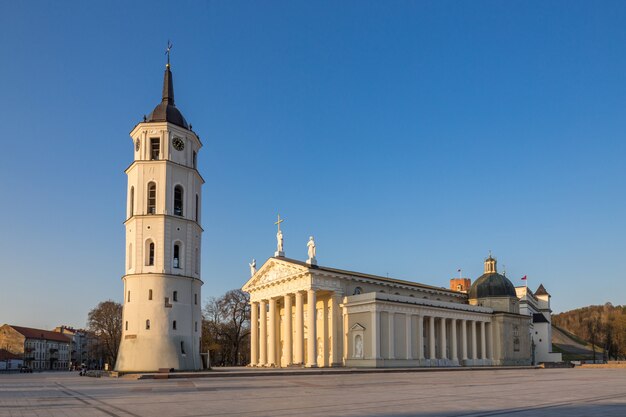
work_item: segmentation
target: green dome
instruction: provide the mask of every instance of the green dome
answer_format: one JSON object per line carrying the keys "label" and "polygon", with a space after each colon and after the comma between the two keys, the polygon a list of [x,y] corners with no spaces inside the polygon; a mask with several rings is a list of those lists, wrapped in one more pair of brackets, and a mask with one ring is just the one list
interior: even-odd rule
{"label": "green dome", "polygon": [[472,285],[469,292],[469,299],[475,299],[489,297],[502,297],[504,296],[517,297],[514,285],[511,282],[508,278],[496,272],[486,273],[479,277]]}

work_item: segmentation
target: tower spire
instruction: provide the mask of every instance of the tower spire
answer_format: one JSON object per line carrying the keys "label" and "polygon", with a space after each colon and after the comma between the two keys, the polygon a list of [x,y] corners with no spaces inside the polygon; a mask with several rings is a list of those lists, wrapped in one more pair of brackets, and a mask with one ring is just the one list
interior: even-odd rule
{"label": "tower spire", "polygon": [[168,39],[168,42],[165,54],[167,55],[167,62],[164,77],[163,89],[162,94],[162,101],[174,105],[174,98],[173,77],[170,68],[170,55],[173,45]]}

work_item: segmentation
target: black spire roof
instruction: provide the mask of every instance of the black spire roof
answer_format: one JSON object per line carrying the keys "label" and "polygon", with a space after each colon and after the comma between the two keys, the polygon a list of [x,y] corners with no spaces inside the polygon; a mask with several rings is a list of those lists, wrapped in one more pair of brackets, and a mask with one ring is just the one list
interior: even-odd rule
{"label": "black spire roof", "polygon": [[168,63],[165,70],[162,94],[162,101],[154,109],[147,119],[146,122],[168,122],[189,130],[189,126],[182,114],[175,105],[174,98],[173,77]]}

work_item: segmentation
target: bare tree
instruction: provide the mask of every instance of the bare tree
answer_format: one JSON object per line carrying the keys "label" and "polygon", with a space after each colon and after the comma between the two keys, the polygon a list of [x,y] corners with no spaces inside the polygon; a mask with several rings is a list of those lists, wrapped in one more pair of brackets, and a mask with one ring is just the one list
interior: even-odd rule
{"label": "bare tree", "polygon": [[105,361],[114,366],[117,357],[122,331],[122,305],[111,300],[99,302],[98,306],[91,310],[88,315],[88,327],[95,335],[97,339],[104,357]]}
{"label": "bare tree", "polygon": [[248,362],[248,353],[245,347],[248,342],[250,327],[250,315],[249,296],[241,290],[232,290],[218,298],[211,298],[204,307],[203,338],[203,348],[212,351],[213,363],[220,365],[240,365]]}

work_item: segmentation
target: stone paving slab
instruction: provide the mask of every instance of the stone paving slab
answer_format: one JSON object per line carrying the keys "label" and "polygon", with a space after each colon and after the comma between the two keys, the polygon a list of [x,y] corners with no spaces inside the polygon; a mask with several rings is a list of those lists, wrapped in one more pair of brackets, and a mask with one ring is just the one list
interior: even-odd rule
{"label": "stone paving slab", "polygon": [[90,378],[68,373],[52,373],[0,375],[0,417],[27,416],[81,416],[136,417],[161,416],[184,417],[219,416],[294,416],[329,417],[338,416],[436,416],[475,417],[498,416],[595,416],[626,417],[626,369],[592,369],[576,368],[571,369],[515,369],[445,372],[348,373],[261,375],[254,378],[213,377],[158,380],[138,380],[119,378]]}

